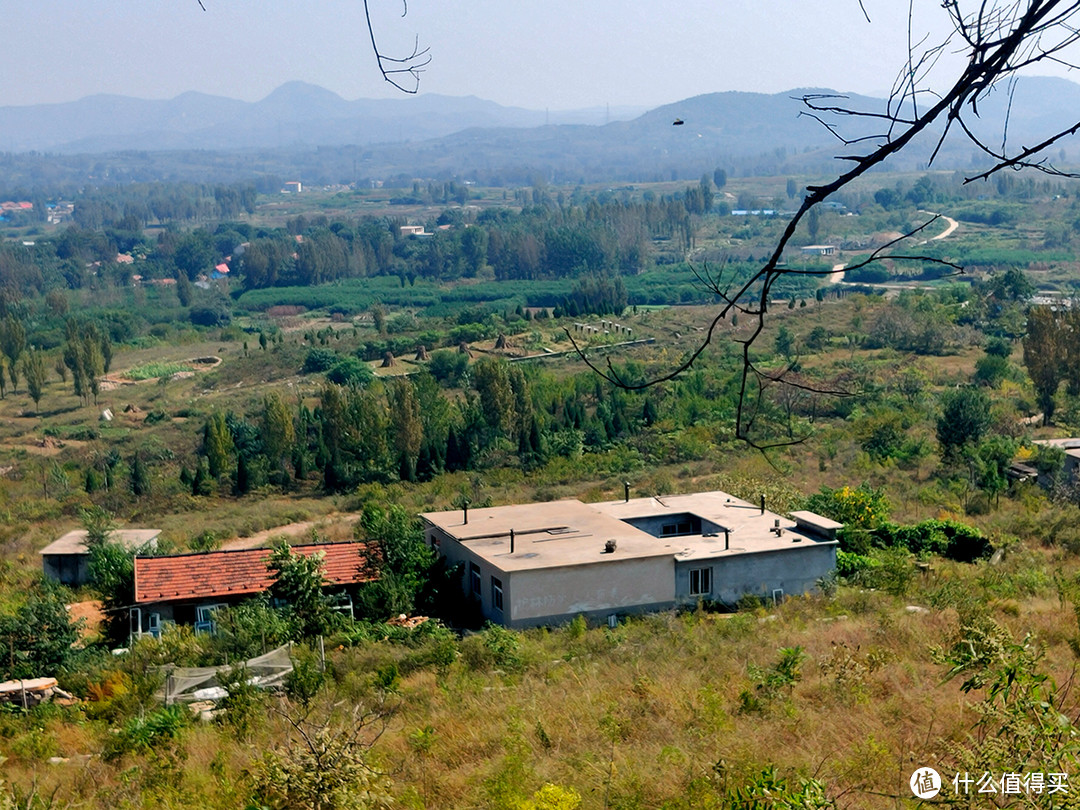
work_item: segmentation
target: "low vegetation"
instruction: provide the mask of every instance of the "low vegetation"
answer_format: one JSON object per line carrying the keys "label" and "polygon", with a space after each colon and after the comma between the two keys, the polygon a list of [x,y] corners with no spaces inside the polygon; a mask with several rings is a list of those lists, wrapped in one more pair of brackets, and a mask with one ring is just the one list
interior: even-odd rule
{"label": "low vegetation", "polygon": [[[348,200],[315,194],[267,207],[255,193],[221,193],[220,219],[184,232],[179,208],[110,204],[103,190],[76,199],[77,223],[0,245],[0,677],[56,676],[76,702],[0,710],[1,806],[572,808],[874,807],[907,803],[912,756],[942,772],[1067,768],[1078,708],[1066,684],[1080,646],[1074,606],[1080,601],[1080,499],[1063,455],[1031,441],[1080,432],[1080,389],[1069,373],[1076,329],[1066,312],[1032,306],[1036,289],[1067,294],[1076,288],[1074,187],[1009,177],[979,194],[944,174],[882,178],[816,219],[805,241],[840,245],[844,259],[866,253],[936,209],[962,222],[959,230],[925,249],[969,267],[965,278],[941,277],[912,262],[884,262],[880,278],[791,277],[754,360],[797,386],[765,385],[754,401],[753,439],[789,443],[766,456],[731,441],[740,340],[751,327],[733,315],[696,368],[666,385],[632,391],[606,385],[577,359],[569,338],[634,382],[668,369],[700,340],[712,299],[693,269],[738,283],[775,239],[779,223],[767,217],[727,215],[725,208],[786,204],[783,179],[720,177],[618,191],[533,189],[511,196],[473,188],[478,207],[349,209]],[[620,497],[627,482],[636,496],[719,488],[783,513],[805,507],[844,523],[836,573],[813,595],[768,605],[755,598],[590,626],[580,617],[562,627],[516,632],[484,624],[460,598],[460,578],[424,547],[414,516],[418,511],[575,497],[590,500]],[[211,550],[256,533],[274,548],[272,594],[217,612],[214,636],[173,627],[117,656],[133,582],[130,552],[95,541],[92,584],[74,593],[39,580],[37,551],[61,532],[84,524],[103,537],[109,524],[163,528],[157,551]],[[163,666],[231,665],[292,641],[295,669],[280,694],[255,690],[240,666],[223,677],[227,693],[209,721],[158,700]],[[274,530],[294,539],[363,539],[380,549],[381,578],[354,593],[354,620],[323,600],[318,565],[291,554]],[[101,599],[112,621],[96,628],[69,621],[65,605]],[[1035,467],[1046,487],[1009,477],[1015,459]],[[431,617],[411,629],[387,621],[401,614]],[[434,237],[402,237],[407,218]],[[228,281],[208,274],[232,255]],[[22,237],[30,224],[9,223],[6,234]]]}

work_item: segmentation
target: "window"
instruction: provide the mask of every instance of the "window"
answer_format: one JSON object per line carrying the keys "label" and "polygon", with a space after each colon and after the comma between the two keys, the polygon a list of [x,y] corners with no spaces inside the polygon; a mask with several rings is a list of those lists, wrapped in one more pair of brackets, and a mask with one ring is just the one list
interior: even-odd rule
{"label": "window", "polygon": [[503,610],[503,592],[501,580],[493,577],[491,579],[492,604],[495,609],[501,611]]}
{"label": "window", "polygon": [[711,573],[711,568],[702,568],[690,569],[689,574],[689,596],[708,596],[712,592]]}
{"label": "window", "polygon": [[470,583],[470,592],[477,597],[481,597],[481,575],[479,566],[475,563],[469,563]]}
{"label": "window", "polygon": [[695,533],[693,521],[688,520],[675,523],[662,524],[662,536],[676,536],[687,535]]}
{"label": "window", "polygon": [[196,610],[196,618],[195,629],[197,633],[204,632],[212,634],[216,632],[216,624],[214,620],[214,612],[220,609],[225,609],[228,605],[221,603],[198,606]]}

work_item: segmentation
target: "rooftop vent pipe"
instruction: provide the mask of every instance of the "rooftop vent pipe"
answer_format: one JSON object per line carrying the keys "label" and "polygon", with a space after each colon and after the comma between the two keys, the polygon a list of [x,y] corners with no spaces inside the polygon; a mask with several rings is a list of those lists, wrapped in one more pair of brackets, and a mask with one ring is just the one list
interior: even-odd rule
{"label": "rooftop vent pipe", "polygon": [[762,516],[765,512],[765,496],[763,493],[760,497],[760,508]]}
{"label": "rooftop vent pipe", "polygon": [[627,502],[629,501],[630,491],[630,482],[626,481],[624,484],[624,501]]}
{"label": "rooftop vent pipe", "polygon": [[510,544],[510,553],[512,554],[514,553],[515,539],[515,531],[511,527],[509,536]]}
{"label": "rooftop vent pipe", "polygon": [[604,553],[610,554],[615,552],[617,544],[616,539],[610,539],[606,541],[604,549]]}

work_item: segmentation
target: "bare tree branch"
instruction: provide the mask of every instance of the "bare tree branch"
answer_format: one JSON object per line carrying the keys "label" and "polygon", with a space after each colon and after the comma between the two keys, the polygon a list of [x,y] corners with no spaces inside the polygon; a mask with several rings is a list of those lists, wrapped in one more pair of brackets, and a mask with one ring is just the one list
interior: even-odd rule
{"label": "bare tree branch", "polygon": [[[364,0],[363,3],[368,33],[379,71],[385,80],[399,90],[408,94],[414,94],[418,92],[421,75],[432,60],[429,48],[420,48],[418,36],[415,40],[412,52],[406,56],[391,57],[380,50],[371,18],[369,0]],[[407,0],[402,0],[403,11],[402,18],[408,14]]]}
{"label": "bare tree branch", "polygon": [[[717,336],[717,328],[730,312],[742,312],[754,318],[751,334],[734,339],[742,348],[742,365],[735,419],[737,438],[758,449],[801,442],[758,443],[751,432],[761,412],[763,387],[786,384],[786,372],[769,375],[756,367],[751,353],[767,324],[769,298],[777,281],[789,274],[825,274],[832,271],[800,271],[783,266],[782,258],[808,211],[908,147],[913,141],[937,128],[930,157],[931,165],[951,133],[957,131],[995,162],[991,167],[965,180],[984,179],[1005,168],[1030,168],[1058,176],[1075,176],[1051,167],[1040,155],[1058,140],[1080,131],[1080,123],[1049,135],[1034,146],[1010,153],[1007,147],[1008,115],[1002,125],[1003,141],[1001,149],[990,148],[972,129],[968,116],[979,118],[979,105],[1000,82],[1010,83],[1010,99],[1017,71],[1041,62],[1073,66],[1065,52],[1080,39],[1080,0],[972,0],[970,12],[959,0],[942,0],[953,32],[938,44],[928,47],[913,34],[913,0],[908,0],[908,58],[895,83],[884,112],[861,110],[839,104],[822,104],[824,100],[844,97],[817,94],[804,96],[805,115],[818,121],[845,146],[865,146],[865,151],[837,156],[852,165],[829,182],[809,187],[800,207],[790,218],[770,255],[758,270],[733,290],[722,284],[722,272],[714,277],[707,267],[693,270],[705,287],[720,297],[721,305],[704,332],[704,337],[673,369],[647,381],[623,379],[608,359],[604,368],[594,364],[570,334],[573,347],[590,368],[618,387],[637,390],[671,380],[695,365]],[[889,252],[931,224],[937,217],[879,248],[851,269],[888,258],[934,262],[963,272],[963,266],[942,258]],[[926,86],[932,71],[958,45],[966,63],[943,93]],[[881,124],[881,131],[847,138],[829,117],[870,120]]]}

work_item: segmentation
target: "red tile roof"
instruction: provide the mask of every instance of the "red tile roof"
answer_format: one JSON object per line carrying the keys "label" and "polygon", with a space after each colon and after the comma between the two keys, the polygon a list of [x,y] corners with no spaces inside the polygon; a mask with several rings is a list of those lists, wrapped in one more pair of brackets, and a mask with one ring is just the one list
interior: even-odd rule
{"label": "red tile roof", "polygon": [[[186,554],[155,557],[135,557],[135,604],[193,600],[258,594],[270,588],[272,577],[265,564],[273,549],[260,548],[193,554]],[[293,552],[304,556],[323,553],[323,574],[329,585],[357,584],[373,580],[376,576],[367,565],[367,548],[364,543],[348,542],[292,546]]]}

